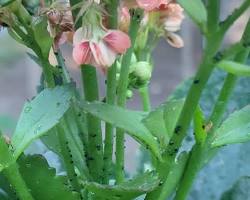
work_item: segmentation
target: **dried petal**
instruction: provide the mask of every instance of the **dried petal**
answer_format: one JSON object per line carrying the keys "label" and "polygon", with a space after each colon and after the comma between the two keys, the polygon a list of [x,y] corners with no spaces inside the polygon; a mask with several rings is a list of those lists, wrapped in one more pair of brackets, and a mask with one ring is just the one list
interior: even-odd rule
{"label": "dried petal", "polygon": [[180,36],[174,33],[170,32],[166,33],[166,39],[168,43],[172,46],[176,48],[182,48],[184,46],[184,42]]}

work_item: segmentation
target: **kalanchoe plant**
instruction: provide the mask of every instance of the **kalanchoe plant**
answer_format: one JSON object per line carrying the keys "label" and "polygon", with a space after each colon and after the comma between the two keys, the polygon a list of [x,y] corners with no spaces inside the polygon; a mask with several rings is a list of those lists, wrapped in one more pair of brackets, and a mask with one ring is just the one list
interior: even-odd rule
{"label": "kalanchoe plant", "polygon": [[[250,6],[250,1],[246,0],[229,16],[224,21],[220,21],[220,0],[176,0],[100,0],[72,0],[68,1],[34,0],[30,1],[12,0],[0,0],[0,26],[7,29],[11,37],[34,52],[28,56],[40,65],[43,71],[41,77],[41,85],[35,98],[25,104],[11,139],[0,133],[0,199],[12,200],[16,199],[25,200],[76,200],[81,199],[102,200],[131,200],[139,197],[146,200],[164,200],[170,198],[177,200],[185,200],[197,174],[216,154],[223,145],[246,142],[250,140],[250,105],[236,111],[224,120],[224,113],[239,76],[250,76],[250,67],[245,64],[250,50],[250,21],[248,21],[241,40],[224,49],[221,44],[226,33],[234,23]],[[151,110],[148,88],[154,66],[151,54],[161,36],[173,47],[181,48],[185,43],[177,33],[181,26],[185,11],[203,34],[205,42],[201,63],[193,79],[187,96],[183,99],[172,98],[155,109]],[[151,157],[151,170],[143,172],[128,181],[124,168],[124,134],[132,136],[140,145],[146,149]],[[223,86],[210,116],[206,118],[199,102],[203,91],[215,68],[219,68],[227,73]],[[58,155],[63,164],[64,175],[57,174],[42,155],[30,155],[24,154],[25,149],[34,141],[39,139],[44,143],[46,147]],[[72,57],[78,66],[82,76],[83,92],[78,90],[68,72],[60,48],[64,42],[72,43]],[[143,110],[139,112],[126,109],[126,103],[136,89],[140,93]],[[105,101],[99,97],[96,70],[100,70],[106,78],[106,92]],[[190,127],[194,133],[195,143],[190,151],[186,152],[180,150]],[[223,198],[232,193],[231,189]],[[100,125],[105,121],[105,129]]]}

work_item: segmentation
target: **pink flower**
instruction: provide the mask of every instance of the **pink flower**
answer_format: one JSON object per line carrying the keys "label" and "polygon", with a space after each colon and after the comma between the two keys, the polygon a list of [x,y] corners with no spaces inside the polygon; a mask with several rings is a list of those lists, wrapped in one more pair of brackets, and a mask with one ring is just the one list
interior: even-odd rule
{"label": "pink flower", "polygon": [[91,64],[91,63],[93,59],[93,57],[90,46],[90,42],[88,41],[83,41],[80,43],[75,45],[73,49],[73,58],[78,65],[85,64]]}
{"label": "pink flower", "polygon": [[129,36],[125,33],[121,31],[117,30],[109,30],[103,38],[103,39],[111,49],[115,51],[116,53],[121,54],[125,53],[127,49],[131,46],[131,42]]}
{"label": "pink flower", "polygon": [[121,54],[125,53],[130,46],[130,39],[128,35],[121,31],[117,30],[109,30],[105,32],[105,30],[100,30],[95,33],[94,32],[90,32],[88,28],[80,28],[74,33],[73,44],[74,45],[73,52],[73,58],[78,65],[85,64],[90,64],[100,69],[105,73],[108,67],[110,67],[115,61],[117,54]]}
{"label": "pink flower", "polygon": [[109,67],[115,62],[116,56],[117,55],[112,49],[108,48],[108,46],[102,41],[98,42],[100,43],[91,43],[91,50],[94,57],[95,63],[96,61],[96,66],[99,68],[105,73],[108,67]]}

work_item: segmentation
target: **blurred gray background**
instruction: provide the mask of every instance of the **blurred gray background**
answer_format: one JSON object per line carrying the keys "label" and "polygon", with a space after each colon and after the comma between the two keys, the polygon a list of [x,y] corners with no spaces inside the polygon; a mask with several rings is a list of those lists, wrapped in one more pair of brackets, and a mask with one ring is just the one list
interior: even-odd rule
{"label": "blurred gray background", "polygon": [[[36,86],[38,85],[41,72],[40,68],[26,56],[27,49],[17,43],[9,37],[6,30],[0,31],[0,117],[12,118],[17,119],[21,111],[23,105],[26,100],[32,98],[36,93]],[[182,27],[181,34],[185,43],[185,47],[181,49],[175,49],[171,47],[162,39],[154,52],[154,56],[155,68],[150,86],[152,104],[153,108],[163,102],[171,91],[184,79],[193,75],[198,65],[201,56],[202,48],[202,38],[199,32],[191,21],[186,17]],[[244,27],[250,15],[249,9],[245,15],[241,17],[230,31],[230,33],[226,36],[224,44],[225,46],[235,41],[238,41],[241,36]],[[126,148],[127,170],[133,172],[136,165],[136,153],[137,145],[132,139],[128,138],[127,141],[129,148]],[[70,66],[70,72],[76,81],[78,86],[81,87],[80,78],[80,71],[75,66],[71,58],[71,48],[67,46],[63,46],[63,52],[68,66]],[[222,19],[226,17],[234,8],[242,2],[241,0],[222,0],[222,6],[223,10]],[[128,107],[136,109],[140,109],[140,102],[137,94],[135,94],[135,98],[131,101],[128,102]],[[104,78],[100,73],[101,94],[104,94],[103,88],[104,82]],[[6,122],[11,123],[8,119]]]}

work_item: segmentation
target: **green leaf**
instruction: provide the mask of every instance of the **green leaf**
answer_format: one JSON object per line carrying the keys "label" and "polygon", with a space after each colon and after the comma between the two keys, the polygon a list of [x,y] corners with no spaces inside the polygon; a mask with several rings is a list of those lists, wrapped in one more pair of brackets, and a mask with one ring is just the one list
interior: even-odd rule
{"label": "green leaf", "polygon": [[176,122],[179,116],[181,110],[183,106],[184,100],[172,100],[174,101],[169,101],[161,105],[154,110],[149,113],[142,121],[155,137],[157,137],[160,143],[162,148],[165,148],[168,144]]}
{"label": "green leaf", "polygon": [[14,160],[6,143],[4,138],[3,137],[1,133],[0,134],[0,156],[1,154],[0,159],[0,172],[7,167],[13,162],[14,162]]}
{"label": "green leaf", "polygon": [[246,142],[250,140],[250,112],[250,105],[247,106],[240,110],[235,112],[229,116],[229,118],[224,121],[219,129],[216,130],[214,140],[213,138],[212,145],[214,147],[216,147],[228,144],[237,143],[241,143]]}
{"label": "green leaf", "polygon": [[239,63],[232,61],[224,60],[220,62],[217,64],[217,68],[218,67],[223,70],[229,73],[239,76],[250,76],[250,66]]}
{"label": "green leaf", "polygon": [[11,3],[15,1],[16,0],[0,0],[0,7],[2,7],[6,6]]}
{"label": "green leaf", "polygon": [[239,179],[230,190],[226,192],[222,195],[221,200],[245,200],[249,199],[250,195],[250,177],[248,176],[244,176]]}
{"label": "green leaf", "polygon": [[6,178],[6,177],[1,174],[0,175],[0,199],[3,200],[12,200],[17,199],[17,197],[14,190],[13,189]]}
{"label": "green leaf", "polygon": [[142,121],[146,127],[150,130],[153,135],[158,138],[161,147],[164,148],[168,144],[169,140],[169,136],[167,132],[167,130],[165,126],[165,122],[163,118],[163,115],[164,109],[166,105],[164,104],[154,109],[156,110],[151,111]]}
{"label": "green leaf", "polygon": [[49,33],[47,29],[48,23],[47,25],[47,20],[44,16],[42,19],[42,17],[37,20],[36,20],[34,25],[33,26],[34,36],[36,41],[40,47],[44,58],[48,58],[51,47],[53,43],[53,39],[51,38]]}
{"label": "green leaf", "polygon": [[[86,177],[89,177],[88,169],[84,158],[85,158],[84,148],[83,144],[79,135],[81,130],[79,130],[77,125],[76,122],[75,116],[71,112],[67,112],[64,116],[67,122],[67,127],[65,127],[67,131],[65,133],[67,143],[72,155],[72,160],[74,163],[80,174],[82,179],[86,179]],[[41,139],[46,146],[52,151],[56,153],[63,159],[63,155],[61,149],[58,137],[58,132],[55,127],[53,129],[49,131],[46,135],[44,135]]]}
{"label": "green leaf", "polygon": [[169,138],[171,138],[178,119],[184,104],[184,99],[177,99],[179,100],[174,100],[168,101],[164,111],[164,118],[167,131]]}
{"label": "green leaf", "polygon": [[126,131],[133,137],[147,148],[149,148],[155,156],[161,159],[161,154],[160,149],[158,143],[156,139],[149,131],[141,121],[142,121],[143,117],[145,117],[143,113],[132,111],[115,106],[103,103],[95,102],[91,103],[85,102],[82,105],[82,109],[87,112],[115,126],[125,130]]}
{"label": "green leaf", "polygon": [[17,158],[31,142],[40,137],[46,133],[58,123],[61,118],[69,108],[71,103],[69,102],[72,98],[73,94],[71,87],[68,85],[64,86],[59,86],[52,89],[46,89],[39,94],[36,98],[31,101],[26,103],[24,107],[19,120],[14,134],[12,140],[12,144],[15,150],[14,157]]}
{"label": "green leaf", "polygon": [[106,199],[113,200],[119,199],[120,200],[131,200],[141,195],[151,191],[153,190],[159,185],[160,181],[155,173],[156,172],[146,172],[145,174],[139,175],[133,179],[129,181],[127,181],[119,185],[113,185],[115,186],[107,185],[103,185],[93,182],[86,182],[86,188],[90,191],[94,193],[97,197],[105,197]]}
{"label": "green leaf", "polygon": [[206,24],[207,20],[207,11],[202,1],[203,0],[177,0],[178,3],[184,8],[187,13],[192,19],[194,22],[198,24],[201,28]]}
{"label": "green leaf", "polygon": [[36,155],[34,156],[23,156],[18,160],[20,173],[21,173],[23,178],[26,183],[27,187],[31,190],[31,194],[38,200],[75,200],[79,200],[79,194],[71,191],[67,186],[67,181],[66,177],[62,176],[56,176],[56,172],[54,168],[50,168],[45,158],[41,156]]}
{"label": "green leaf", "polygon": [[12,118],[8,116],[4,115],[1,115],[0,118],[0,128],[3,132],[4,133],[12,133],[14,130],[16,125],[16,121]]}

